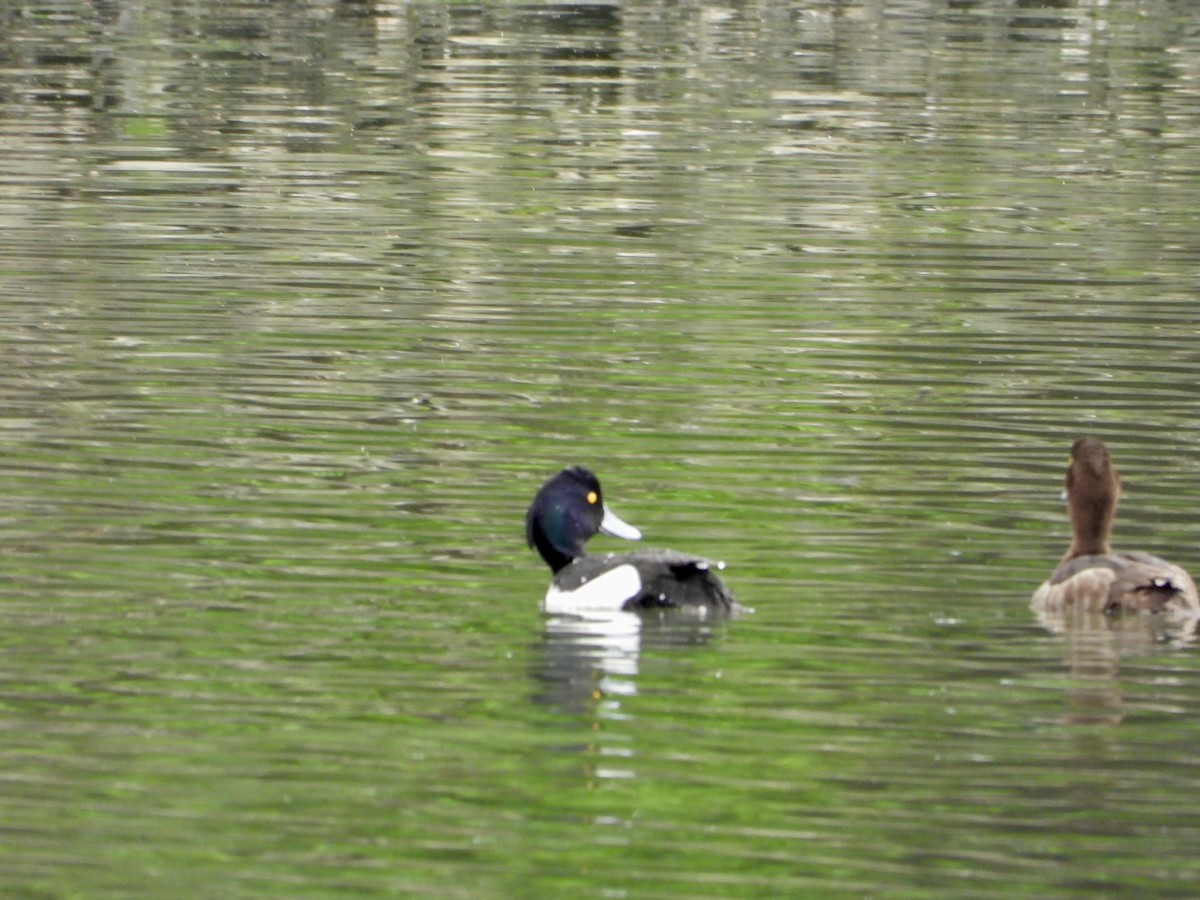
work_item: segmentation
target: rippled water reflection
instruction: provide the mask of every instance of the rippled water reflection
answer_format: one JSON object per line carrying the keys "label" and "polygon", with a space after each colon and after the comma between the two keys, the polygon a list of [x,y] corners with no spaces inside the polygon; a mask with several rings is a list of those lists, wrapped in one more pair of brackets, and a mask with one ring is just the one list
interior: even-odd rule
{"label": "rippled water reflection", "polygon": [[[691,4],[77,3],[11,6],[0,25],[0,303],[4,662],[0,669],[0,893],[92,896],[190,893],[658,896],[1195,894],[1198,660],[1192,634],[1149,620],[1039,623],[1027,603],[1068,542],[1059,489],[1070,441],[1083,430],[1107,439],[1126,481],[1115,541],[1196,567],[1197,421],[1198,14],[1179,3],[803,2],[722,7]],[[537,484],[566,463],[588,463],[647,542],[725,559],[728,585],[755,613],[730,622],[572,622],[537,612],[550,572],[522,543],[521,516]]]}

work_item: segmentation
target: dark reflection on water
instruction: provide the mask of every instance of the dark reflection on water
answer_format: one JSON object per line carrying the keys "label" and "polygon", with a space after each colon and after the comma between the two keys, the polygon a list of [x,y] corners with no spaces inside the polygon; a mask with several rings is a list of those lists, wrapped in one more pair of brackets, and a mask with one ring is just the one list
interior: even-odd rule
{"label": "dark reflection on water", "polygon": [[[416,893],[442,896],[1179,895],[1196,894],[1197,657],[1191,632],[1150,619],[1039,622],[1027,602],[1067,542],[1058,488],[1069,442],[1085,430],[1108,440],[1126,478],[1116,545],[1147,548],[1196,569],[1197,423],[1198,12],[1186,3],[924,2],[465,4],[369,2],[62,2],[0,9],[0,343],[8,363],[0,373],[0,735],[0,894],[163,895],[186,883],[243,895]],[[724,623],[578,622],[538,614],[545,569],[521,544],[521,513],[546,470],[588,463],[649,541],[727,560],[730,587],[757,613]]]}

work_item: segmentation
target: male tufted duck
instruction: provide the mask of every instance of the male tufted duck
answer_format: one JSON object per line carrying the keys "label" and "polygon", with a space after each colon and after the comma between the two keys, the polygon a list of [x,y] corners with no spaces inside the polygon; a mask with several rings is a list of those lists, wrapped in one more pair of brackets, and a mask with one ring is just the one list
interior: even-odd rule
{"label": "male tufted duck", "polygon": [[639,530],[622,521],[604,505],[598,478],[586,468],[576,466],[565,469],[548,480],[536,494],[526,514],[526,537],[531,548],[536,548],[555,575],[542,604],[545,612],[558,613],[633,611],[668,607],[681,607],[715,613],[736,611],[738,605],[714,571],[725,564],[667,550],[646,550],[620,554],[585,555],[584,543],[598,532],[635,541],[641,537]]}

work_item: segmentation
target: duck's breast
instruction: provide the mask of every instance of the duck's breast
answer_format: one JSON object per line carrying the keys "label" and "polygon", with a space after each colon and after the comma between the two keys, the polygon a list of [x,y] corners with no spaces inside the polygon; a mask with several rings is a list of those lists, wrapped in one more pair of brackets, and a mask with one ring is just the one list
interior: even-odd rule
{"label": "duck's breast", "polygon": [[644,589],[638,568],[623,561],[614,554],[593,556],[585,556],[575,560],[556,574],[542,603],[543,611],[553,614],[572,614],[620,611]]}

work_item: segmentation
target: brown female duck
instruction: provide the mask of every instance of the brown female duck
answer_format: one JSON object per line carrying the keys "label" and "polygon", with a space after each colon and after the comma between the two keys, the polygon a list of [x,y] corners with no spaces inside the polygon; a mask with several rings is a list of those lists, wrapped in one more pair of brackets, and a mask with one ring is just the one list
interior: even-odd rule
{"label": "brown female duck", "polygon": [[1109,538],[1121,488],[1119,477],[1104,443],[1097,438],[1083,437],[1074,442],[1066,478],[1066,496],[1073,537],[1071,546],[1049,579],[1033,595],[1033,608],[1048,610],[1075,608],[1092,612],[1139,611],[1168,611],[1200,615],[1200,598],[1193,580],[1182,568],[1143,552],[1115,553],[1110,551]]}

